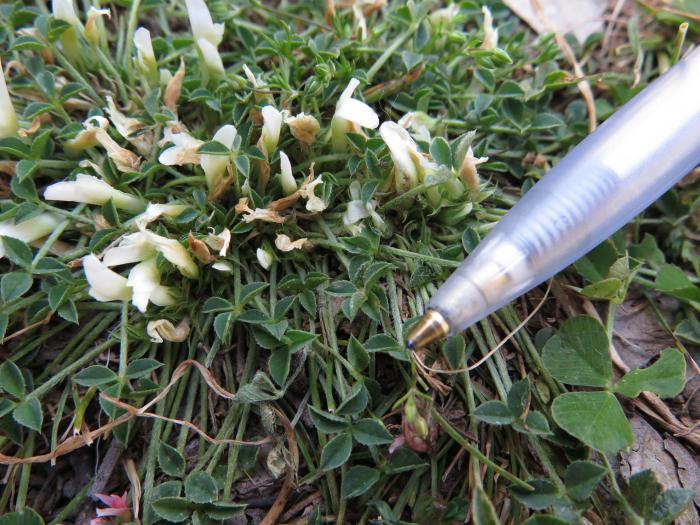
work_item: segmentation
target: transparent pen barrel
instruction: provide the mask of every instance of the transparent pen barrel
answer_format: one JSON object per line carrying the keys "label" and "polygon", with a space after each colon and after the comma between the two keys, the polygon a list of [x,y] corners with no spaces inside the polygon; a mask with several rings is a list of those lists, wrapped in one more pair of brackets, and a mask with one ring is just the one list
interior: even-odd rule
{"label": "transparent pen barrel", "polygon": [[581,257],[636,216],[700,162],[700,51],[696,51],[648,87],[582,142],[524,196],[464,262],[432,298],[428,307],[439,311],[447,320],[453,332],[464,329],[547,279]]}

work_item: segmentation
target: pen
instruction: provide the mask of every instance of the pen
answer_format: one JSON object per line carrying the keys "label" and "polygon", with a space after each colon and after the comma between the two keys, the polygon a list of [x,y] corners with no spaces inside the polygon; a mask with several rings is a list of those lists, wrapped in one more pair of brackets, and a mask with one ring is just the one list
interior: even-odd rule
{"label": "pen", "polygon": [[408,348],[416,348],[461,331],[538,285],[580,258],[623,226],[652,203],[700,163],[700,48],[677,64],[637,95],[570,152],[510,210],[431,298],[425,314],[410,333],[407,342]]}

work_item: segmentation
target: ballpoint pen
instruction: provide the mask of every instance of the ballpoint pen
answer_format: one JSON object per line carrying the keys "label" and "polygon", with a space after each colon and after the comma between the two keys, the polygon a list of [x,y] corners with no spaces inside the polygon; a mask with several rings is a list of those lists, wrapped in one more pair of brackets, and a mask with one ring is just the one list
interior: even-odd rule
{"label": "ballpoint pen", "polygon": [[463,330],[536,286],[574,262],[626,224],[700,163],[700,48],[677,64],[637,95],[570,152],[510,210],[431,298],[426,312],[408,336],[408,348],[416,348]]}

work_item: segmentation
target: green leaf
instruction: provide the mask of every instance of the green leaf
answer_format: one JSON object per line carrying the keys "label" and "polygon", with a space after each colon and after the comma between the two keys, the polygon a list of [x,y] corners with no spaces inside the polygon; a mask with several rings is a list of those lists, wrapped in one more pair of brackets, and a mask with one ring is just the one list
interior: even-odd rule
{"label": "green leaf", "polygon": [[515,417],[520,417],[524,412],[528,405],[530,389],[530,383],[527,377],[513,384],[507,395],[507,404],[511,414]]}
{"label": "green leaf", "polygon": [[206,300],[202,308],[202,313],[211,313],[227,311],[234,309],[234,305],[229,301],[223,298],[219,297],[212,297]]}
{"label": "green leaf", "polygon": [[5,256],[17,265],[26,268],[30,267],[32,260],[32,252],[28,245],[22,241],[11,237],[2,236],[2,240]]}
{"label": "green leaf", "polygon": [[39,165],[36,161],[24,159],[19,161],[16,166],[16,176],[20,181],[24,181],[26,178],[30,178],[39,167]]}
{"label": "green leaf", "polygon": [[567,468],[564,477],[564,482],[567,492],[572,499],[579,501],[583,501],[589,498],[595,488],[598,484],[606,475],[606,469],[600,465],[587,461],[573,461]]}
{"label": "green leaf", "polygon": [[38,400],[34,398],[33,398],[20,402],[13,411],[13,417],[16,422],[40,433],[43,420],[43,416],[41,406]]}
{"label": "green leaf", "polygon": [[589,298],[599,300],[612,300],[617,298],[619,290],[622,288],[624,283],[619,278],[607,278],[584,287],[582,290],[583,295]]}
{"label": "green leaf", "polygon": [[464,338],[460,333],[447,339],[443,347],[443,353],[447,361],[451,368],[456,369],[460,368],[462,365],[465,353],[466,344]]}
{"label": "green leaf", "polygon": [[508,407],[504,402],[497,400],[492,400],[481,404],[474,410],[473,415],[475,417],[479,420],[491,424],[500,425],[509,424],[513,422],[515,418]]}
{"label": "green leaf", "polygon": [[44,525],[45,522],[37,512],[30,508],[25,508],[24,511],[7,513],[0,517],[0,525]]}
{"label": "green leaf", "polygon": [[657,499],[662,493],[663,487],[652,470],[648,469],[636,473],[630,477],[627,483],[627,498],[633,509],[641,516],[646,517],[653,507]]}
{"label": "green leaf", "polygon": [[203,510],[210,519],[217,520],[224,520],[233,518],[242,513],[248,505],[230,502],[215,502],[204,506],[203,505]]}
{"label": "green leaf", "polygon": [[235,315],[231,312],[225,312],[216,315],[213,323],[215,332],[218,338],[223,341],[226,342],[229,338],[233,322],[235,319]]}
{"label": "green leaf", "polygon": [[565,125],[565,122],[559,117],[551,113],[538,113],[532,121],[528,129],[533,131],[538,130],[553,129]]}
{"label": "green leaf", "polygon": [[560,427],[590,447],[600,452],[612,454],[633,444],[634,438],[631,426],[615,396],[607,392],[575,392],[560,395],[552,404],[552,414],[554,419]]}
{"label": "green leaf", "polygon": [[641,369],[634,369],[625,374],[615,386],[615,391],[627,397],[636,397],[643,391],[653,392],[663,398],[674,397],[684,390],[686,366],[685,360],[681,352],[674,348],[667,348],[661,352],[659,359],[649,367]]}
{"label": "green leaf", "polygon": [[93,386],[98,386],[119,380],[117,374],[107,367],[100,365],[94,365],[82,370],[75,375],[73,381],[79,385],[88,387]]}
{"label": "green leaf", "polygon": [[347,353],[348,359],[355,370],[359,372],[363,371],[370,363],[370,358],[368,353],[363,346],[355,337],[351,335],[349,341],[348,340]]}
{"label": "green leaf", "polygon": [[309,414],[314,425],[317,429],[326,434],[332,434],[342,432],[348,428],[349,424],[347,420],[335,414],[325,412],[317,408],[312,405],[308,405]]}
{"label": "green leaf", "polygon": [[181,453],[175,448],[161,441],[158,448],[157,458],[160,469],[166,474],[173,477],[183,477],[185,470],[185,460]]}
{"label": "green leaf", "polygon": [[279,385],[283,385],[287,379],[290,369],[291,358],[292,352],[287,348],[278,348],[273,350],[269,359],[268,364],[270,374],[274,381]]}
{"label": "green leaf", "polygon": [[558,491],[554,483],[548,480],[537,479],[527,481],[535,490],[529,490],[516,485],[510,485],[509,490],[513,497],[528,507],[534,510],[543,510],[557,503],[560,500]]}
{"label": "green leaf", "polygon": [[0,367],[0,388],[4,391],[17,398],[24,398],[26,386],[24,378],[22,373],[15,363],[7,359]]}
{"label": "green leaf", "polygon": [[288,348],[291,353],[293,353],[309,345],[318,338],[318,335],[306,331],[290,329],[286,331],[285,335],[288,342]]}
{"label": "green leaf", "polygon": [[609,344],[606,332],[600,323],[588,316],[577,316],[566,321],[559,330],[558,334],[550,338],[544,346],[543,355],[544,364],[548,371],[557,379],[564,383],[573,385],[605,387],[609,385],[612,379],[612,365],[609,353]]}
{"label": "green leaf", "polygon": [[357,382],[347,396],[335,411],[339,415],[356,415],[364,411],[367,406],[369,399],[368,391],[362,382]]}
{"label": "green leaf", "polygon": [[159,361],[152,359],[138,359],[129,363],[125,372],[126,379],[137,379],[149,375],[152,371],[164,366]]}
{"label": "green leaf", "polygon": [[24,118],[27,120],[32,120],[37,117],[45,113],[52,111],[54,108],[52,104],[40,102],[32,102],[25,107],[24,114]]}
{"label": "green leaf", "polygon": [[547,418],[542,412],[535,410],[528,411],[528,413],[523,426],[521,419],[516,421],[514,425],[517,430],[527,433],[530,433],[538,435],[550,435],[551,432]]}
{"label": "green leaf", "polygon": [[36,38],[28,35],[18,36],[13,42],[9,50],[10,51],[38,51],[46,48],[45,44]]}
{"label": "green leaf", "polygon": [[187,499],[180,497],[164,497],[153,502],[153,508],[159,516],[171,522],[180,523],[178,522],[183,522],[189,518],[194,507]]}
{"label": "green leaf", "polygon": [[700,302],[700,290],[689,278],[683,270],[673,265],[664,265],[659,269],[655,283],[656,289],[679,299],[696,302]]}
{"label": "green leaf", "polygon": [[352,450],[352,438],[349,433],[343,432],[328,442],[323,448],[320,460],[319,469],[324,470],[331,470],[339,467],[345,463],[349,458]]}
{"label": "green leaf", "polygon": [[197,153],[201,155],[203,154],[221,156],[227,156],[231,153],[230,149],[223,144],[217,141],[210,141],[203,144],[198,148]]}
{"label": "green leaf", "polygon": [[366,341],[364,346],[368,353],[380,352],[401,352],[405,349],[395,339],[385,334],[378,334],[373,336]]}
{"label": "green leaf", "polygon": [[244,285],[241,290],[240,297],[238,300],[238,305],[239,307],[246,304],[268,287],[269,285],[268,283],[260,282],[255,282]]}
{"label": "green leaf", "polygon": [[490,500],[481,486],[477,486],[474,491],[472,500],[473,512],[473,519],[474,525],[500,525],[500,521]]}
{"label": "green leaf", "polygon": [[391,443],[394,440],[392,436],[385,427],[382,422],[376,419],[366,418],[356,422],[352,429],[353,437],[360,443],[366,445],[379,445]]}
{"label": "green leaf", "polygon": [[669,489],[662,494],[655,502],[652,508],[646,516],[652,523],[669,524],[692,502],[694,495],[693,491],[684,489]]}
{"label": "green leaf", "polygon": [[0,295],[4,302],[10,302],[22,296],[31,288],[33,281],[32,276],[24,272],[12,272],[4,274],[0,282]]}
{"label": "green leaf", "polygon": [[360,496],[370,490],[377,482],[380,476],[379,472],[375,469],[362,465],[350,468],[343,477],[341,493],[343,499],[348,499]]}
{"label": "green leaf", "polygon": [[78,325],[79,320],[78,315],[77,308],[73,300],[68,300],[59,307],[57,311],[58,315],[65,320]]}
{"label": "green leaf", "polygon": [[430,144],[430,153],[433,159],[437,164],[447,166],[445,167],[452,168],[452,155],[450,147],[446,140],[441,137],[435,137]]}
{"label": "green leaf", "polygon": [[342,297],[348,297],[354,294],[358,290],[352,282],[345,280],[338,280],[330,284],[325,288],[325,292],[331,295]]}
{"label": "green leaf", "polygon": [[241,155],[237,155],[234,160],[234,164],[238,172],[245,178],[249,177],[250,169],[250,161],[247,156]]}
{"label": "green leaf", "polygon": [[197,503],[210,503],[216,498],[218,491],[216,482],[210,474],[202,471],[195,471],[188,475],[185,481],[185,496],[191,501]]}

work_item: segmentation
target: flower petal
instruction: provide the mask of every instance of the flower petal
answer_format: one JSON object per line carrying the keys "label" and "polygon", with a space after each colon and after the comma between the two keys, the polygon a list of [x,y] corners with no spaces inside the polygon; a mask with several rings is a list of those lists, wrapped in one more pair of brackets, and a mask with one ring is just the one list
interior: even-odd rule
{"label": "flower petal", "polygon": [[93,176],[82,174],[78,174],[75,181],[65,181],[53,184],[47,187],[44,193],[44,199],[51,200],[77,202],[100,205],[104,204],[111,198],[117,208],[133,212],[138,212],[144,209],[144,203],[137,197],[115,189],[105,182]]}
{"label": "flower petal", "polygon": [[83,259],[83,269],[90,288],[88,293],[97,300],[103,302],[120,300],[122,301],[131,299],[132,295],[132,290],[127,285],[127,279],[111,270],[105,265],[93,254],[88,254]]}
{"label": "flower petal", "polygon": [[362,127],[370,129],[375,129],[379,124],[379,118],[376,112],[370,106],[363,102],[353,98],[349,98],[338,104],[335,114],[335,116],[354,123]]}
{"label": "flower petal", "polygon": [[132,268],[127,279],[127,284],[133,291],[132,302],[142,313],[146,311],[149,299],[154,291],[160,284],[160,275],[158,271],[155,256],[139,263]]}

